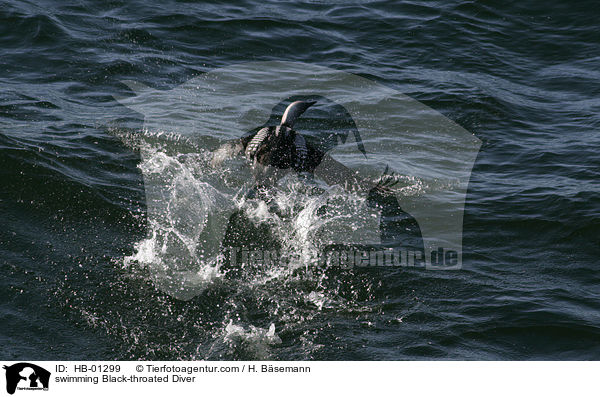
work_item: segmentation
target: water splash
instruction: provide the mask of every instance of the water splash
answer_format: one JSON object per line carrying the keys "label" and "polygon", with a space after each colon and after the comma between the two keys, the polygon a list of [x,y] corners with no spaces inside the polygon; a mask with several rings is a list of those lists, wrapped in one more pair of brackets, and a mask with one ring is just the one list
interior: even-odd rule
{"label": "water splash", "polygon": [[[230,291],[223,302],[215,301],[216,309],[211,321],[204,320],[194,321],[201,327],[208,327],[211,342],[203,341],[192,357],[201,359],[230,357],[260,359],[273,357],[271,350],[282,342],[275,330],[275,322],[285,329],[296,329],[325,311],[331,310],[363,313],[370,311],[369,304],[360,302],[360,290],[369,291],[370,287],[349,286],[350,294],[341,289],[357,282],[352,278],[338,282],[317,265],[320,251],[329,244],[342,244],[350,239],[368,244],[379,244],[378,213],[367,205],[365,197],[302,175],[289,173],[261,197],[248,194],[252,187],[250,172],[243,159],[219,158],[219,167],[214,167],[214,150],[218,145],[201,149],[188,139],[179,139],[176,134],[158,134],[145,132],[130,140],[143,157],[139,167],[144,177],[148,214],[148,236],[136,243],[132,255],[125,257],[122,263],[124,269],[150,280],[155,288],[181,301],[197,298],[206,292],[224,288]],[[231,278],[221,267],[223,256],[221,243],[231,214],[241,210],[253,224],[267,224],[280,243],[282,252],[297,254],[263,266],[247,277]],[[407,192],[415,193],[423,190],[422,180],[407,177],[401,181]],[[315,335],[304,334],[299,340],[306,351],[318,351],[319,343],[313,343]],[[182,321],[192,321],[184,314]]]}

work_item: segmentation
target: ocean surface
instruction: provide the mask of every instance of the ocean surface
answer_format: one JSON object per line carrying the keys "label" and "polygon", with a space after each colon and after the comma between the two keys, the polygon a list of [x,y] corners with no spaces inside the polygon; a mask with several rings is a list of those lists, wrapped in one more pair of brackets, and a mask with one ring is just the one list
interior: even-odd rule
{"label": "ocean surface", "polygon": [[[356,1],[232,2],[148,1],[28,1],[0,0],[0,357],[4,360],[248,360],[600,360],[600,15],[595,2]],[[223,137],[168,130],[169,116],[159,120],[168,126],[155,131],[143,114],[117,100],[136,96],[131,80],[162,94],[215,71],[251,62],[284,62],[307,64],[356,75],[400,93],[444,116],[481,141],[468,182],[462,229],[462,269],[436,270],[404,267],[366,268],[329,272],[263,269],[260,275],[224,276],[207,257],[190,256],[189,244],[214,244],[215,235],[193,239],[184,232],[208,216],[205,201],[236,200],[235,194],[210,195],[217,187],[191,172],[204,163]],[[281,221],[276,231],[286,243],[314,244],[317,237],[309,227],[321,219],[316,211],[299,226]],[[331,120],[323,99],[301,122],[304,130],[335,130],[349,120]],[[413,197],[436,188],[424,178],[405,175]],[[169,205],[162,207],[150,199],[151,187],[161,185]],[[290,209],[311,200],[293,191],[283,197]],[[264,93],[259,89],[239,100],[252,106]],[[445,146],[433,127],[421,137]],[[388,131],[396,145],[404,144],[402,132]],[[399,160],[389,168],[410,170],[410,162]],[[283,112],[282,104],[271,103],[275,117]],[[379,143],[362,130],[365,145]],[[358,162],[363,154],[357,151],[345,159]],[[299,72],[299,78],[309,81],[316,75]],[[178,183],[156,181],[162,175]],[[233,138],[246,131],[230,131]]]}

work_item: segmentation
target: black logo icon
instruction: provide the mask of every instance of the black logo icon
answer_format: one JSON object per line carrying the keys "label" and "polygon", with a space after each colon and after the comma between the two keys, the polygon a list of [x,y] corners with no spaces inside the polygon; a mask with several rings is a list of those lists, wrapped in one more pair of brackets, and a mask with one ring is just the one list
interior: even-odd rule
{"label": "black logo icon", "polygon": [[6,372],[6,389],[9,394],[13,394],[19,384],[19,390],[47,390],[51,373],[45,369],[37,365],[28,363],[18,363],[10,366],[3,366]]}

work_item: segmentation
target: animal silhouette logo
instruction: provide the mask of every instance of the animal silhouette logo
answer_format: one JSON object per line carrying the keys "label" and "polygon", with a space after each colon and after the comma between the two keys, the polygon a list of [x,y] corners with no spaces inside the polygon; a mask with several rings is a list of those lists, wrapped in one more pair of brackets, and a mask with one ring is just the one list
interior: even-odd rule
{"label": "animal silhouette logo", "polygon": [[51,373],[45,369],[37,365],[29,363],[19,363],[9,366],[4,365],[6,380],[6,389],[9,394],[14,394],[17,389],[22,390],[48,390],[50,377]]}
{"label": "animal silhouette logo", "polygon": [[[147,201],[147,212],[151,227],[148,239],[139,243],[139,252],[153,255],[138,255],[149,267],[158,288],[181,299],[191,299],[200,289],[195,287],[209,278],[209,268],[217,262],[231,217],[237,209],[225,195],[229,182],[251,180],[250,167],[241,167],[233,160],[227,181],[213,177],[212,173],[196,166],[203,163],[202,150],[214,152],[214,160],[224,143],[240,138],[240,134],[268,126],[276,104],[281,107],[276,113],[278,120],[291,98],[319,102],[310,110],[317,116],[326,109],[342,109],[354,123],[356,134],[347,134],[323,151],[365,180],[375,181],[390,164],[389,174],[401,175],[401,184],[394,188],[395,199],[406,214],[418,224],[423,247],[421,262],[429,269],[460,269],[462,265],[462,235],[464,207],[470,175],[481,144],[478,138],[438,112],[391,88],[362,77],[321,66],[297,62],[271,61],[244,63],[210,71],[169,90],[154,89],[138,82],[123,81],[136,95],[114,95],[119,102],[144,116],[143,133],[122,136],[124,142],[138,142]],[[381,246],[387,229],[370,206],[361,206],[353,215],[333,217],[337,222],[322,222],[323,226],[315,232],[327,243],[344,247],[367,245]],[[340,176],[339,167],[328,167],[332,162],[320,162],[314,172],[335,181]],[[203,273],[199,276],[196,268],[188,269],[187,263],[202,263]],[[293,148],[302,153],[307,144],[294,142]],[[390,208],[388,218],[400,218]],[[176,150],[189,142],[189,146],[180,153]],[[268,138],[256,132],[257,141]],[[254,159],[252,149],[247,155]]]}

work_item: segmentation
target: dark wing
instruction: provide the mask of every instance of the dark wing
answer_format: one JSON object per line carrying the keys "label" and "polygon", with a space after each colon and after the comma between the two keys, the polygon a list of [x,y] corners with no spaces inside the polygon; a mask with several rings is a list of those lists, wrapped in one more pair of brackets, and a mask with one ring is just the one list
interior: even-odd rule
{"label": "dark wing", "polygon": [[307,172],[314,173],[321,163],[326,153],[313,144],[302,135],[298,134],[295,143],[297,156],[294,166],[294,170],[298,172]]}
{"label": "dark wing", "polygon": [[303,136],[297,133],[294,138],[295,149],[296,155],[294,161],[294,168],[297,170],[305,170],[308,157],[308,151],[307,147],[306,142]]}

